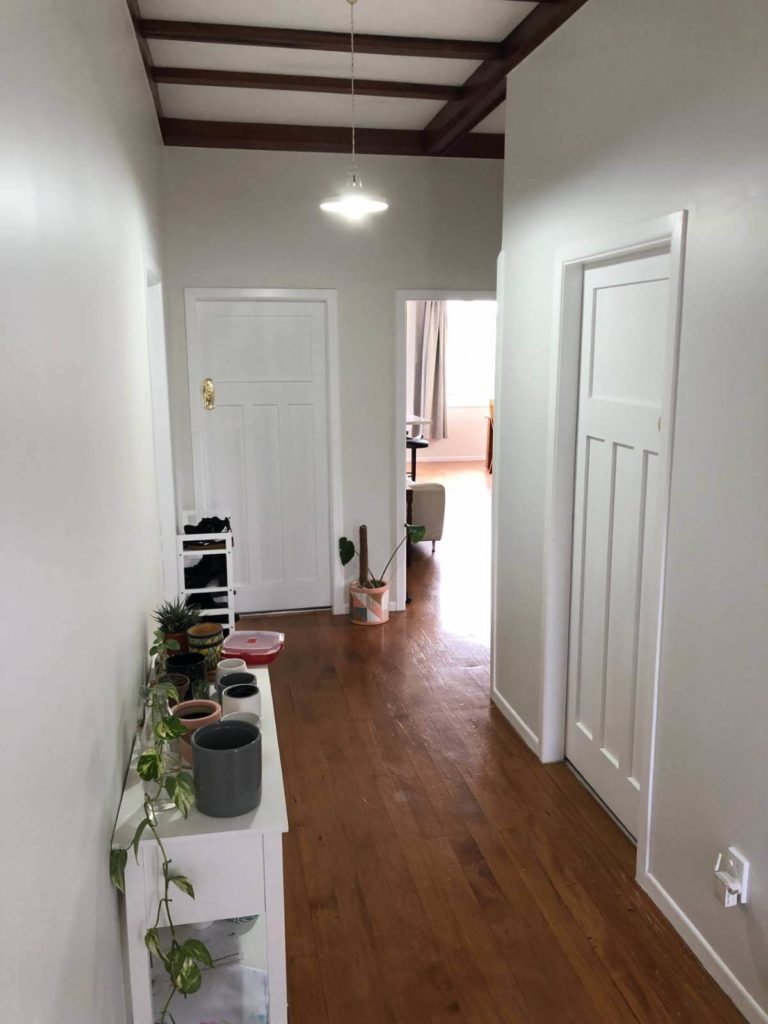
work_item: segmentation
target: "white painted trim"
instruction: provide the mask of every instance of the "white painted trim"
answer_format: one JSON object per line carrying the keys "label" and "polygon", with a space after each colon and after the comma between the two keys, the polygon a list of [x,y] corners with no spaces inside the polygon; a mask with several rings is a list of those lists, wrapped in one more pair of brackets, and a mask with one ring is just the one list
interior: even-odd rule
{"label": "white painted trim", "polygon": [[[417,290],[398,290],[395,294],[396,313],[395,366],[395,392],[393,433],[395,510],[393,514],[391,544],[393,548],[400,541],[406,503],[405,497],[406,485],[406,448],[403,442],[403,432],[407,414],[406,403],[407,384],[406,379],[407,348],[406,327],[406,305],[408,301],[496,300],[496,293],[491,291],[421,289]],[[390,589],[390,608],[394,611],[403,611],[406,606],[406,566],[403,558],[393,573]]]}
{"label": "white painted trim", "polygon": [[546,762],[562,760],[565,754],[565,736],[570,608],[572,527],[580,360],[582,286],[584,266],[598,261],[632,256],[661,247],[669,248],[671,265],[668,358],[665,370],[665,390],[662,417],[666,427],[661,436],[659,506],[662,551],[656,669],[651,704],[639,712],[644,726],[640,731],[646,747],[642,754],[641,800],[643,804],[638,839],[638,879],[648,871],[648,842],[651,824],[653,766],[670,487],[682,297],[686,214],[685,210],[648,223],[627,227],[593,240],[559,249],[555,261],[555,310],[550,392],[550,410],[545,517],[543,657],[540,718],[541,759]]}
{"label": "white painted trim", "polygon": [[162,588],[164,600],[171,600],[178,596],[176,537],[177,532],[172,439],[171,434],[165,317],[161,271],[151,256],[144,255],[145,294],[145,316],[147,335],[155,471]]}
{"label": "white painted trim", "polygon": [[[323,302],[326,307],[326,358],[328,419],[329,481],[329,547],[331,592],[329,596],[333,614],[343,614],[346,600],[343,572],[337,553],[338,538],[343,534],[343,492],[339,398],[338,306],[336,289],[268,289],[246,288],[185,288],[185,303],[187,354],[192,343],[196,344],[196,320],[194,312],[196,302],[235,299],[270,301]],[[200,507],[203,493],[202,480],[203,467],[199,463],[198,446],[192,442],[196,507]],[[194,439],[197,395],[190,380],[191,428]]]}
{"label": "white painted trim", "polygon": [[494,686],[491,699],[501,713],[533,752],[538,755],[540,754],[540,739]]}
{"label": "white painted trim", "polygon": [[417,464],[426,463],[442,463],[465,462],[485,462],[486,457],[484,453],[480,455],[465,455],[443,456],[419,456]]}
{"label": "white painted trim", "polygon": [[768,1024],[768,1014],[760,1006],[734,974],[703,935],[661,884],[652,874],[646,872],[638,876],[638,882],[704,966],[717,983],[751,1024]]}

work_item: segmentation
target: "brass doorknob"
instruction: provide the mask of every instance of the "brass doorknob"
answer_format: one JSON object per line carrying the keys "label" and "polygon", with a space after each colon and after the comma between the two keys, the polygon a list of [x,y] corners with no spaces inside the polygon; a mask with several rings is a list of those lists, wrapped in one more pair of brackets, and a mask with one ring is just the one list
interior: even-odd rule
{"label": "brass doorknob", "polygon": [[215,404],[215,392],[214,383],[212,379],[208,377],[202,381],[202,392],[204,408],[208,411],[213,411]]}

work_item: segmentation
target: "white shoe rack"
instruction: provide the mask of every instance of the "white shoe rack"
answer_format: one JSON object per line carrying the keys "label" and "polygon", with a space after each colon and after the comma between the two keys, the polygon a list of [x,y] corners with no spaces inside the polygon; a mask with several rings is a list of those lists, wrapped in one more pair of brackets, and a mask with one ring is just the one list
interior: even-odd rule
{"label": "white shoe rack", "polygon": [[[234,601],[235,597],[233,569],[233,537],[231,533],[182,534],[177,534],[177,547],[179,582],[180,593],[185,600],[189,598],[191,603],[195,603],[195,596],[207,594],[226,595],[226,603],[210,608],[202,608],[200,612],[201,618],[214,618],[221,622],[226,634],[235,629],[235,612]],[[214,555],[224,555],[226,562],[226,581],[220,580],[214,585],[197,588],[187,588],[185,571],[202,559]],[[195,524],[205,517],[217,516],[222,519],[228,517],[218,512],[183,511],[182,516],[182,526]]]}

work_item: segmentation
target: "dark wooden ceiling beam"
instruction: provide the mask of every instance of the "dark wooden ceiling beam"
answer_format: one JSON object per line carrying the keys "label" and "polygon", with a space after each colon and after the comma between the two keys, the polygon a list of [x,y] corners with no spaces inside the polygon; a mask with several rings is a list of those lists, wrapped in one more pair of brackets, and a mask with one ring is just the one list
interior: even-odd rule
{"label": "dark wooden ceiling beam", "polygon": [[[153,67],[150,74],[155,83],[271,90],[294,91],[318,93],[350,94],[351,79],[338,77],[291,75],[166,67]],[[355,78],[355,90],[357,94],[370,96],[435,100],[445,102],[460,97],[462,87],[436,84],[400,82]]]}
{"label": "dark wooden ceiling beam", "polygon": [[[349,33],[275,28],[155,19],[139,19],[138,30],[145,39],[152,39],[302,49],[341,52],[348,52],[350,47]],[[355,37],[356,50],[361,53],[452,59],[483,60],[500,58],[502,54],[499,43],[468,40],[455,40],[357,33]]]}
{"label": "dark wooden ceiling beam", "polygon": [[158,119],[162,118],[162,110],[158,86],[154,81],[151,74],[153,62],[148,43],[140,28],[141,16],[138,0],[126,0],[129,13],[133,24],[134,30],[152,95]]}
{"label": "dark wooden ceiling beam", "polygon": [[444,154],[474,128],[504,100],[506,89],[506,76],[583,6],[588,0],[558,0],[558,2],[540,3],[501,43],[501,55],[484,62],[464,83],[461,98],[449,101],[424,129],[428,139],[428,152],[432,155]]}
{"label": "dark wooden ceiling beam", "polygon": [[[350,148],[350,130],[344,127],[334,127],[211,121],[163,118],[161,124],[164,143],[170,146],[337,153],[347,153]],[[358,128],[355,136],[358,153],[371,154],[409,156],[427,156],[427,139],[423,131]],[[445,156],[496,159],[503,159],[504,139],[500,134],[472,133],[454,145]]]}

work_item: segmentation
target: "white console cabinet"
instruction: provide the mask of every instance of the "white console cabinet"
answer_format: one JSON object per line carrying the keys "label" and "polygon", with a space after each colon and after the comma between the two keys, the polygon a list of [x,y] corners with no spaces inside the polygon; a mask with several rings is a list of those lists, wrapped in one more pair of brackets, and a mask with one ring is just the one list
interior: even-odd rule
{"label": "white console cabinet", "polygon": [[[175,873],[185,874],[194,885],[195,899],[173,890],[173,923],[181,925],[257,915],[266,932],[259,955],[266,963],[249,965],[265,968],[268,974],[269,1024],[287,1024],[287,1008],[282,843],[288,824],[269,675],[266,668],[250,669],[257,674],[262,703],[262,796],[259,808],[241,817],[220,819],[204,816],[194,806],[185,820],[176,810],[158,814],[159,830]],[[138,862],[130,851],[125,873],[126,892],[123,901],[123,933],[132,1024],[155,1024],[157,1009],[153,1007],[150,957],[144,942],[145,931],[154,925],[162,883],[161,862],[157,845],[147,829],[139,842]],[[136,826],[143,818],[143,784],[136,772],[134,759],[128,774],[117,821],[115,843],[124,847],[131,842]],[[204,971],[203,988],[216,985],[216,968]],[[247,964],[249,950],[245,947],[241,959]],[[184,1001],[177,993],[175,1000]]]}

